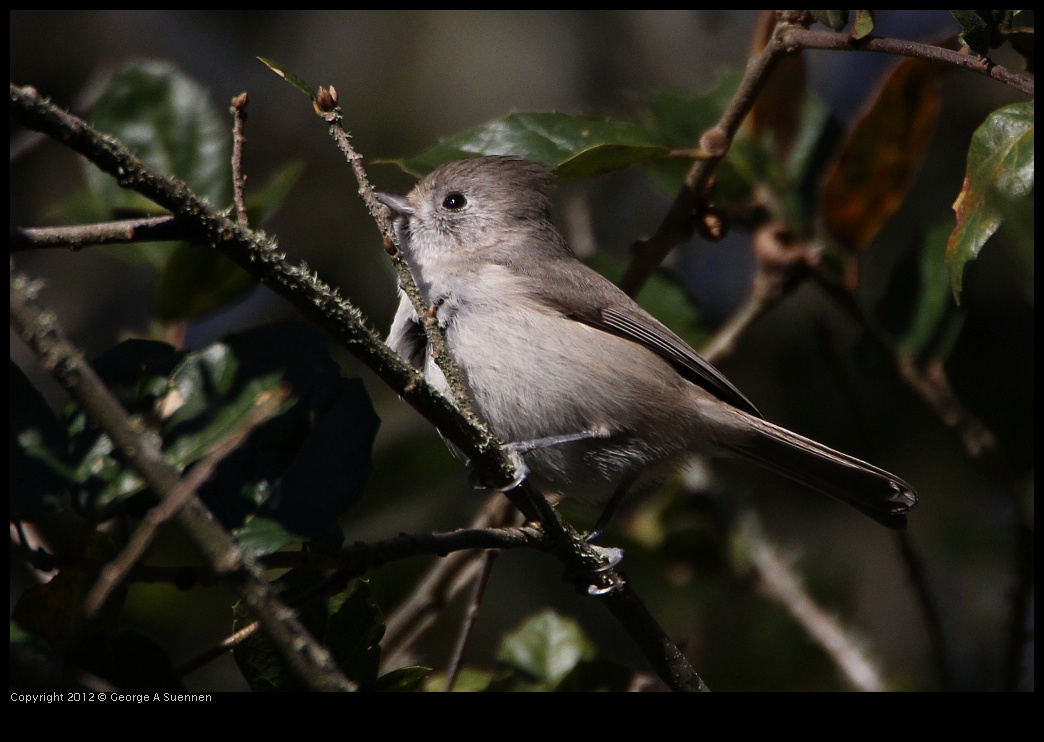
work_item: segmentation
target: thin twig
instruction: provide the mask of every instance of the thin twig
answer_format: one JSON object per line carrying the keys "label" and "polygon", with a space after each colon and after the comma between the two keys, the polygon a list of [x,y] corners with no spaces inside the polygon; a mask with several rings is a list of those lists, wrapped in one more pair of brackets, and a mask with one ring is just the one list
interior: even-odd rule
{"label": "thin twig", "polygon": [[171,241],[185,239],[185,233],[173,216],[154,217],[69,226],[32,228],[12,227],[10,237],[10,248],[12,252],[29,249],[52,248],[63,248],[76,251],[92,245],[119,244],[146,241]]}
{"label": "thin twig", "polygon": [[[373,566],[380,566],[391,561],[418,556],[458,554],[465,560],[473,560],[473,554],[494,553],[489,549],[542,548],[546,547],[546,536],[537,528],[531,526],[510,528],[469,528],[441,534],[417,535],[405,535],[369,544],[360,543],[343,549],[339,555],[326,555],[314,552],[288,551],[265,555],[259,560],[266,569],[291,569],[301,567],[317,567],[323,569],[336,569],[334,573],[302,593],[287,598],[286,603],[293,608],[299,608],[316,598],[342,589],[350,580],[363,575]],[[257,626],[255,622],[222,641],[218,646],[210,648],[186,663],[185,672],[197,669],[225,652],[250,635]],[[386,628],[385,639],[382,643],[382,661],[389,666],[389,633]],[[167,573],[171,580],[184,576],[184,568],[173,568]],[[498,500],[502,507],[508,508],[509,504],[506,500]],[[448,557],[439,563],[450,561]]]}
{"label": "thin twig", "polygon": [[[455,553],[443,558],[434,564],[402,603],[387,617],[382,659],[386,667],[403,666],[411,662],[413,645],[434,622],[439,614],[474,577],[477,573],[477,562],[474,554]],[[494,498],[487,503],[469,525],[471,529],[486,529],[503,527],[516,522],[519,516],[504,499]]]}
{"label": "thin twig", "polygon": [[484,592],[498,553],[494,551],[484,551],[478,560],[480,566],[479,573],[474,582],[472,595],[469,600],[455,647],[448,668],[445,689],[447,693],[452,691],[459,673],[467,645],[477,620]]}
{"label": "thin twig", "polygon": [[1034,77],[1027,73],[1017,72],[996,64],[988,59],[934,45],[905,40],[879,37],[870,35],[854,40],[848,33],[791,26],[783,31],[780,37],[781,42],[795,51],[802,49],[811,49],[876,52],[917,58],[950,65],[969,71],[985,75],[1033,96],[1034,92]]}
{"label": "thin twig", "polygon": [[[444,375],[455,403],[465,416],[474,420],[479,419],[458,367],[451,355],[436,316],[425,303],[404,257],[400,249],[386,249],[398,275],[399,286],[411,301],[419,321],[424,329],[432,356]],[[352,167],[358,186],[358,193],[381,232],[386,245],[398,246],[398,238],[388,216],[390,210],[377,200],[362,163],[363,157],[351,144],[349,133],[343,128],[343,119],[340,109],[335,107],[323,117],[329,122],[330,134]]]}
{"label": "thin twig", "polygon": [[945,691],[955,691],[955,666],[950,652],[938,606],[931,596],[931,592],[927,588],[927,576],[923,562],[913,544],[912,540],[906,532],[899,532],[897,536],[902,559],[907,568],[910,579],[919,588],[913,591],[919,602],[922,614],[925,618],[925,627],[932,647],[941,689]]}
{"label": "thin twig", "polygon": [[[150,438],[137,432],[123,407],[84,359],[82,353],[65,338],[54,315],[39,308],[33,298],[39,287],[11,270],[11,323],[23,340],[32,348],[41,364],[59,380],[112,442],[115,449],[140,475],[154,495],[164,500],[171,499],[178,491],[179,477]],[[178,523],[217,574],[221,574],[260,621],[287,663],[302,681],[315,690],[348,690],[354,687],[337,668],[328,652],[315,641],[299,621],[276,597],[251,560],[241,552],[229,533],[222,528],[194,495],[189,495],[175,516]]]}
{"label": "thin twig", "polygon": [[756,515],[749,513],[743,519],[743,539],[747,544],[747,550],[761,590],[769,597],[781,604],[823,650],[838,669],[842,676],[853,689],[864,691],[882,691],[885,686],[875,662],[868,656],[860,641],[853,637],[837,618],[822,608],[808,593],[787,559],[783,557],[775,546],[764,537]]}
{"label": "thin twig", "polygon": [[243,131],[247,117],[246,107],[249,99],[247,92],[243,92],[232,99],[230,110],[233,116],[233,148],[231,162],[234,200],[239,224],[243,226],[248,226],[248,218],[244,195],[245,184],[247,177],[243,172],[242,163],[243,148],[246,141]]}
{"label": "thin twig", "polygon": [[191,658],[178,667],[176,671],[179,676],[185,676],[224,656],[238,644],[257,633],[260,627],[259,622],[253,622],[224,639],[218,644],[202,652]]}

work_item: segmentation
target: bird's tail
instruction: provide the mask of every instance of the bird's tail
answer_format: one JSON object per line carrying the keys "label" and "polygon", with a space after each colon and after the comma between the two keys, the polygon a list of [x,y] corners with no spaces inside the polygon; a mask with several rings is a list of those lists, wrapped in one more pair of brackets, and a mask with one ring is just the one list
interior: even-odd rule
{"label": "bird's tail", "polygon": [[891,473],[848,455],[834,450],[762,419],[748,417],[757,434],[728,443],[726,447],[736,453],[777,473],[845,502],[889,528],[902,529],[906,524],[906,514],[917,502],[917,494],[911,486]]}

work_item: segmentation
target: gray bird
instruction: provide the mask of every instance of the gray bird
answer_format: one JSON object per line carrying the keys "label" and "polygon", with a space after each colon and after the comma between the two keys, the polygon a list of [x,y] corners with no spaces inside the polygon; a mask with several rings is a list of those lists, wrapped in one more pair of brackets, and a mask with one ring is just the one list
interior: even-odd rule
{"label": "gray bird", "polygon": [[[550,219],[550,197],[554,174],[545,166],[515,157],[489,156],[446,163],[427,175],[406,195],[374,194],[393,212],[400,246],[427,305],[436,307],[437,319],[477,409],[496,436],[522,450],[530,482],[542,491],[598,504],[604,508],[593,533],[601,532],[617,504],[658,486],[692,453],[739,456],[849,504],[889,528],[902,528],[917,498],[913,488],[896,475],[766,421],[751,402],[715,368],[612,283],[577,259]],[[387,343],[410,363],[424,371],[435,386],[446,389],[445,377],[427,352],[426,337],[408,298],[402,293]]]}

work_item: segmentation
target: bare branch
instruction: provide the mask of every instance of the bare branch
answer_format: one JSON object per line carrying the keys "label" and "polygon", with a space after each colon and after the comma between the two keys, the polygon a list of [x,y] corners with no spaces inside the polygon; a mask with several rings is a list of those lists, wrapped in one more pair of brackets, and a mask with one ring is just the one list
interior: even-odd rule
{"label": "bare branch", "polygon": [[756,516],[748,512],[742,527],[744,542],[748,544],[747,552],[758,580],[758,585],[764,594],[782,605],[829,657],[852,689],[864,691],[882,691],[886,687],[875,662],[870,658],[860,642],[832,615],[821,607],[805,589],[800,579],[786,558],[763,535]]}
{"label": "bare branch", "polygon": [[1014,71],[993,63],[988,59],[934,45],[905,40],[879,37],[869,35],[859,39],[853,39],[846,33],[820,29],[811,29],[792,26],[785,29],[780,36],[781,42],[795,50],[806,49],[818,49],[844,51],[861,51],[876,52],[917,58],[949,65],[988,76],[1032,96],[1034,92],[1034,77],[1030,74]]}
{"label": "bare branch", "polygon": [[474,582],[473,590],[448,667],[445,688],[447,692],[452,691],[459,673],[464,654],[473,629],[478,617],[483,595],[498,552],[492,551],[484,551],[479,559],[479,573]]}
{"label": "bare branch", "polygon": [[74,251],[93,245],[119,244],[148,241],[171,241],[185,239],[186,235],[173,216],[155,217],[70,226],[35,228],[12,227],[11,232],[11,251],[44,248],[64,248]]}

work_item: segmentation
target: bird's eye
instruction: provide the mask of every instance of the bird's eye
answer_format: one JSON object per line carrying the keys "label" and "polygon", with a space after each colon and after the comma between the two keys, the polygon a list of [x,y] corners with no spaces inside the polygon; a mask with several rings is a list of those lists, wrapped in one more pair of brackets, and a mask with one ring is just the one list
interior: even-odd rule
{"label": "bird's eye", "polygon": [[461,192],[451,192],[443,200],[442,205],[444,208],[452,210],[458,210],[464,207],[467,203],[466,197]]}

